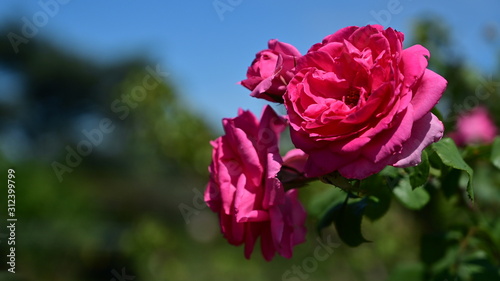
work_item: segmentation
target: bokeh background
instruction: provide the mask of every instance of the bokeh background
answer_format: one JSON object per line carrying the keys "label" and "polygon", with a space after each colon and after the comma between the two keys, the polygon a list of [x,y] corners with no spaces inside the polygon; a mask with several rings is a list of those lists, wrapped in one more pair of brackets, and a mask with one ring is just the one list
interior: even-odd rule
{"label": "bokeh background", "polygon": [[[404,32],[406,47],[419,43],[431,50],[431,67],[450,82],[440,107],[448,131],[453,130],[456,116],[480,104],[487,106],[498,126],[500,118],[500,1],[417,1],[407,0],[367,1],[267,1],[229,0],[179,1],[100,1],[60,0],[21,1],[3,0],[0,5],[0,169],[7,178],[7,168],[16,170],[16,275],[7,272],[6,185],[1,188],[0,219],[0,280],[208,280],[281,280],[284,273],[311,256],[318,243],[314,224],[321,213],[341,192],[316,183],[302,192],[301,197],[308,212],[309,241],[298,246],[293,259],[278,258],[267,264],[256,250],[251,260],[244,259],[242,247],[229,246],[220,234],[216,217],[203,203],[201,195],[207,182],[211,148],[208,141],[222,134],[220,118],[235,116],[238,108],[250,109],[258,115],[265,102],[250,97],[248,91],[239,85],[256,52],[267,47],[267,40],[274,38],[295,45],[302,53],[325,36],[349,25],[381,24]],[[419,212],[410,212],[394,201],[388,214],[377,222],[362,224],[365,235],[372,242],[353,249],[341,244],[330,256],[305,275],[293,280],[407,280],[404,274],[417,271],[426,266],[422,246],[436,227],[446,228],[454,213],[452,203],[445,200]],[[490,215],[498,214],[500,201],[498,172],[484,167],[475,181],[485,189],[476,189],[479,202],[491,203]],[[437,253],[429,259],[434,263],[445,254]],[[437,217],[433,215],[437,205],[444,206]],[[340,243],[333,230],[326,235]]]}

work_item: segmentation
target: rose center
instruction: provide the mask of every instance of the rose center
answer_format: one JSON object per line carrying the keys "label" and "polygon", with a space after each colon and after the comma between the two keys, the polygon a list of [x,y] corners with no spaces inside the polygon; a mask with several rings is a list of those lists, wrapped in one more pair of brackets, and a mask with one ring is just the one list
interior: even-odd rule
{"label": "rose center", "polygon": [[347,93],[342,99],[345,104],[352,108],[353,107],[357,105],[359,100],[360,96],[359,90],[354,88],[350,88]]}

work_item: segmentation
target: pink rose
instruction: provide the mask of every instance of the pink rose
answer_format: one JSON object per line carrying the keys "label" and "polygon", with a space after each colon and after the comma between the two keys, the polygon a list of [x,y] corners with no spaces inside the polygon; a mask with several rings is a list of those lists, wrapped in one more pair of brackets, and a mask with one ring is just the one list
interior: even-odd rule
{"label": "pink rose", "polygon": [[247,72],[247,78],[239,83],[252,91],[251,96],[264,99],[275,102],[283,102],[282,97],[286,90],[286,86],[293,76],[293,71],[297,59],[302,55],[296,48],[289,44],[280,42],[272,38],[268,43],[269,49],[263,50],[256,54],[256,57],[253,61]]}
{"label": "pink rose", "polygon": [[427,68],[430,52],[419,44],[403,50],[402,45],[404,38],[403,33],[376,25],[363,27],[348,27],[324,38],[323,42],[315,45],[297,62],[296,74],[289,84],[284,98],[291,125],[291,137],[295,145],[309,155],[305,169],[308,176],[312,177],[324,175],[336,171],[346,178],[362,179],[380,171],[387,165],[398,167],[416,166],[421,160],[421,151],[428,145],[441,139],[444,130],[443,125],[430,111],[442,96],[447,84],[445,79]]}
{"label": "pink rose", "polygon": [[450,134],[450,137],[460,146],[464,146],[470,144],[484,143],[487,144],[492,143],[498,132],[497,128],[491,118],[486,108],[482,107],[477,107],[469,112],[460,116],[457,121],[456,127],[456,131]]}
{"label": "pink rose", "polygon": [[286,191],[277,177],[283,163],[278,147],[279,135],[286,127],[286,120],[276,114],[270,106],[265,106],[260,123],[251,112],[240,110],[236,118],[228,119],[223,119],[223,126],[226,134],[211,143],[213,147],[212,160],[209,168],[210,178],[205,194],[205,200],[208,206],[215,212],[219,214],[221,230],[228,242],[234,245],[245,244],[245,257],[249,258],[257,240],[260,236],[262,254],[267,261],[271,260],[276,253],[288,258],[292,257],[292,247],[305,240],[305,229],[304,225],[306,217],[305,211],[298,200],[296,189]]}

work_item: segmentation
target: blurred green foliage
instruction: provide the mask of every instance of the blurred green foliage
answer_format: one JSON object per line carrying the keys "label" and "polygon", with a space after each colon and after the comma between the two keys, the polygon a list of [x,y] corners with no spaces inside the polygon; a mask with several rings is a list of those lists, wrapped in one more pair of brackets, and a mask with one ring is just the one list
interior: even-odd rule
{"label": "blurred green foliage", "polygon": [[[135,280],[252,280],[283,280],[285,271],[299,268],[304,275],[288,275],[294,280],[498,280],[500,256],[500,222],[497,218],[500,210],[500,172],[490,163],[491,147],[474,147],[459,151],[474,171],[475,204],[470,204],[465,194],[467,178],[464,174],[457,183],[420,187],[431,196],[418,211],[410,211],[400,200],[380,201],[367,207],[373,221],[363,220],[362,235],[371,242],[353,249],[341,243],[332,227],[322,230],[323,237],[339,244],[325,261],[317,261],[317,268],[307,272],[308,263],[319,244],[314,226],[328,207],[344,201],[346,195],[340,190],[315,181],[301,191],[301,198],[308,212],[308,241],[296,247],[294,257],[289,260],[279,257],[267,264],[256,250],[251,260],[244,260],[242,248],[229,246],[219,232],[217,218],[202,202],[201,194],[207,181],[211,149],[208,141],[218,136],[205,121],[190,110],[186,100],[178,96],[172,82],[165,78],[133,106],[127,105],[130,114],[112,108],[115,101],[125,106],[124,97],[130,97],[137,86],[144,86],[144,79],[158,66],[146,58],[136,57],[109,64],[102,64],[90,58],[79,57],[40,38],[33,38],[20,53],[14,54],[5,35],[0,42],[0,170],[16,169],[16,275],[5,272],[7,265],[0,262],[0,280],[117,280],[124,273]],[[448,132],[452,128],[457,115],[475,103],[487,105],[500,125],[500,69],[490,76],[465,65],[454,45],[447,26],[437,20],[423,20],[415,25],[414,41],[429,48],[432,54],[430,67],[448,79],[449,85],[440,106]],[[55,161],[67,166],[68,147],[75,149],[86,137],[81,131],[98,129],[101,120],[109,118],[115,127],[111,133],[103,134],[103,140],[59,181],[52,165]],[[6,230],[3,226],[0,232],[1,260],[7,255]],[[6,210],[0,212],[0,221],[6,222]],[[13,26],[7,26],[1,34],[17,29]],[[175,71],[161,65],[162,72]],[[377,196],[388,195],[382,190]]]}

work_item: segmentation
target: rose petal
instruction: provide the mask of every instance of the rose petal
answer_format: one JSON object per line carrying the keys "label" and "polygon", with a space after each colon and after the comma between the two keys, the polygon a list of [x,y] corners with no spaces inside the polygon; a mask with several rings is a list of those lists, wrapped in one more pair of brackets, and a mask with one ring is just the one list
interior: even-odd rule
{"label": "rose petal", "polygon": [[443,135],[444,127],[441,121],[436,116],[429,112],[413,124],[412,134],[409,140],[405,143],[404,143],[402,152],[393,158],[394,163],[393,166],[401,168],[418,165],[421,161],[421,156],[422,150],[432,143],[439,141]]}
{"label": "rose petal", "polygon": [[336,170],[343,166],[344,166],[353,161],[358,157],[358,153],[354,153],[350,154],[342,155],[334,153],[328,150],[317,150],[309,153],[309,157],[305,167],[306,175],[308,177],[316,177],[324,175]]}
{"label": "rose petal", "polygon": [[413,106],[414,110],[414,120],[419,120],[433,108],[437,104],[446,88],[447,82],[443,77],[428,69],[426,69],[417,88],[413,98],[411,102]]}
{"label": "rose petal", "polygon": [[288,151],[283,158],[283,166],[291,167],[300,173],[303,173],[308,156],[308,155],[303,152],[302,150],[298,149],[293,149],[289,151]]}
{"label": "rose petal", "polygon": [[425,70],[428,65],[428,61],[430,54],[428,50],[424,47],[420,45],[415,45],[410,47],[403,50],[401,54],[402,70],[404,77],[404,85],[409,88],[414,84],[416,80],[420,78],[423,74]]}
{"label": "rose petal", "polygon": [[275,39],[272,39],[268,41],[268,45],[269,49],[282,54],[287,55],[300,57],[301,53],[292,45],[288,43],[281,42]]}
{"label": "rose petal", "polygon": [[226,130],[226,135],[228,138],[229,142],[232,142],[232,147],[237,150],[236,153],[245,161],[240,161],[243,169],[249,176],[249,180],[254,186],[258,186],[261,180],[260,176],[263,172],[263,168],[260,162],[259,156],[253,143],[248,137],[248,136],[241,128],[231,127]]}
{"label": "rose petal", "polygon": [[247,224],[249,223],[245,224],[246,228],[245,229],[245,243],[244,252],[245,258],[249,259],[250,258],[254,248],[254,246],[256,242],[262,231],[262,226],[259,224]]}
{"label": "rose petal", "polygon": [[377,134],[372,140],[372,141],[363,147],[363,155],[368,159],[374,163],[377,163],[386,158],[391,156],[395,153],[400,151],[402,146],[410,137],[412,133],[413,117],[413,109],[411,105],[405,109],[406,110],[395,116],[390,125],[391,127]]}
{"label": "rose petal", "polygon": [[[269,77],[268,77],[262,80],[256,85],[254,87],[251,93],[249,94],[253,97],[255,97],[260,98],[262,94],[269,90],[271,88],[272,84],[273,76]],[[244,81],[242,81],[242,85],[250,89],[250,87],[245,86],[249,84],[249,83]]]}
{"label": "rose petal", "polygon": [[[266,261],[271,261],[275,255],[276,249],[274,245],[273,237],[272,236],[271,227],[268,226],[263,228],[261,236],[261,251],[263,256]],[[269,224],[269,221],[268,223],[265,224]]]}
{"label": "rose petal", "polygon": [[363,157],[358,157],[356,160],[350,163],[339,168],[338,171],[343,177],[350,179],[363,179],[380,171],[388,164],[384,162],[372,163],[374,162]]}
{"label": "rose petal", "polygon": [[346,38],[348,38],[360,27],[354,26],[351,26],[340,29],[333,34],[326,36],[323,40],[323,44],[327,43],[336,42],[344,42],[342,41]]}
{"label": "rose petal", "polygon": [[299,59],[298,58],[296,70],[300,70],[306,67],[315,67],[315,68],[327,71],[332,71],[334,66],[334,62],[332,58],[328,53],[320,51],[315,51],[317,52],[312,52],[307,54]]}
{"label": "rose petal", "polygon": [[298,199],[298,195],[299,191],[296,189],[291,189],[286,192],[286,197],[289,201],[290,209],[285,212],[290,215],[290,220],[289,225],[293,226],[293,239],[292,244],[296,245],[305,241],[306,234],[307,230],[305,226],[304,227],[307,216],[306,211]]}
{"label": "rose petal", "polygon": [[220,220],[221,228],[223,233],[228,242],[233,245],[239,245],[244,242],[245,237],[247,236],[245,226],[247,225],[244,223],[237,223],[233,214],[229,215],[220,212]]}
{"label": "rose petal", "polygon": [[272,236],[274,244],[274,245],[279,246],[281,243],[284,234],[285,222],[283,215],[279,207],[277,206],[273,206],[269,211],[270,216],[271,218],[270,223]]}

